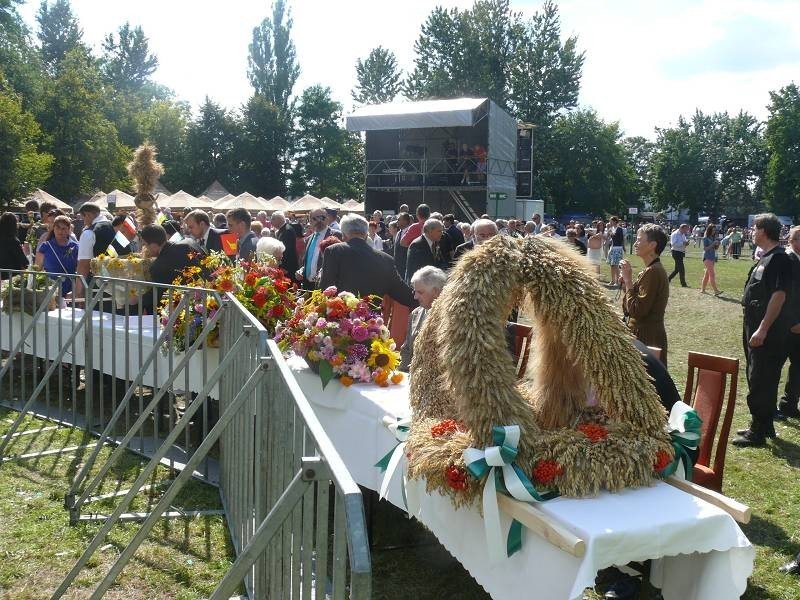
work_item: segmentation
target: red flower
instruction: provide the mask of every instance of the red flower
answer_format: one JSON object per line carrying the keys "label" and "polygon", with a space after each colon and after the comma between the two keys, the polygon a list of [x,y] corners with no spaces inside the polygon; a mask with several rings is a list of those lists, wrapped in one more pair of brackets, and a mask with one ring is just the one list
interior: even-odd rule
{"label": "red flower", "polygon": [[259,288],[259,289],[252,297],[252,301],[255,306],[260,309],[265,305],[266,301],[266,294],[263,288]]}
{"label": "red flower", "polygon": [[659,450],[656,456],[656,459],[653,465],[654,471],[658,473],[662,472],[672,461],[672,458],[667,451],[663,450]]}
{"label": "red flower", "polygon": [[336,319],[341,318],[345,315],[347,310],[347,306],[343,299],[337,297],[327,300],[327,317],[330,319]]}
{"label": "red flower", "polygon": [[431,433],[434,438],[438,437],[442,437],[447,435],[451,435],[457,431],[463,431],[464,429],[462,425],[456,421],[451,419],[447,419],[442,421],[431,427]]}
{"label": "red flower", "polygon": [[257,273],[251,271],[246,274],[245,279],[245,284],[250,287],[253,287],[256,283],[258,281],[259,277]]}
{"label": "red flower", "polygon": [[533,479],[538,482],[545,485],[549,484],[557,477],[563,474],[563,468],[557,461],[551,460],[540,460],[535,464],[532,474]]}
{"label": "red flower", "polygon": [[445,478],[448,485],[453,489],[459,491],[464,491],[467,487],[467,474],[465,470],[458,466],[451,464],[445,469]]}
{"label": "red flower", "polygon": [[290,285],[289,279],[283,278],[279,279],[275,279],[274,286],[277,292],[281,294],[287,291]]}
{"label": "red flower", "polygon": [[221,291],[228,292],[233,291],[234,287],[233,281],[229,279],[222,279],[219,283],[219,288]]}
{"label": "red flower", "polygon": [[273,317],[279,317],[283,316],[284,312],[284,306],[280,305],[274,305],[269,311],[268,316]]}
{"label": "red flower", "polygon": [[608,431],[604,426],[591,423],[586,423],[578,426],[576,430],[580,431],[594,443],[605,439],[608,435]]}

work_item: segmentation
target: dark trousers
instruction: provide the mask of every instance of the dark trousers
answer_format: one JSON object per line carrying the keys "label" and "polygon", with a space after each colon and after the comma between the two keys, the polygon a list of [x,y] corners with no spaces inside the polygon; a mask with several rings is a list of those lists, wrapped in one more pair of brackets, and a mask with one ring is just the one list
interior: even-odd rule
{"label": "dark trousers", "polygon": [[781,408],[797,409],[800,396],[800,334],[796,334],[790,333],[787,344],[788,350],[788,358],[790,362],[787,381],[784,387],[784,394],[780,401],[779,406]]}
{"label": "dark trousers", "polygon": [[786,339],[784,335],[779,339],[767,339],[761,347],[751,348],[748,343],[751,335],[757,329],[758,323],[750,324],[746,322],[743,328],[743,341],[746,360],[746,373],[748,385],[747,404],[752,417],[751,430],[765,435],[774,434],[774,418],[777,402],[777,396],[782,370],[788,352]]}
{"label": "dark trousers", "polygon": [[682,286],[687,286],[686,279],[684,261],[685,256],[685,252],[675,251],[674,250],[671,252],[674,262],[675,266],[673,272],[669,276],[670,281],[674,278],[676,274],[679,275],[680,281]]}

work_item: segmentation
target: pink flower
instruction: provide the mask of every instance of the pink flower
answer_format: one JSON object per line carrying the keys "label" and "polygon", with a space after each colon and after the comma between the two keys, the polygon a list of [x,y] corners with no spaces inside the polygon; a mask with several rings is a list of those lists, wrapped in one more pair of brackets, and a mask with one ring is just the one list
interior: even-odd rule
{"label": "pink flower", "polygon": [[195,308],[195,312],[202,314],[205,310],[205,308],[202,303],[197,303],[194,308]]}
{"label": "pink flower", "polygon": [[323,295],[327,297],[333,297],[337,295],[337,288],[334,286],[330,286],[323,291]]}
{"label": "pink flower", "polygon": [[324,318],[319,318],[316,322],[315,327],[320,328],[322,328],[326,326],[327,322]]}
{"label": "pink flower", "polygon": [[366,340],[369,336],[369,332],[368,332],[367,328],[359,325],[352,328],[351,334],[353,338],[358,342],[362,342]]}

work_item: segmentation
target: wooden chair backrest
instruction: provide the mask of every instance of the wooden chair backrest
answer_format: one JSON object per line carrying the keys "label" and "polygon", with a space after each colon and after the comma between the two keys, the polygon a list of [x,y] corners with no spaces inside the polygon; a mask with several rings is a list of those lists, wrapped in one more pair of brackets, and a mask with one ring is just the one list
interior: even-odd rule
{"label": "wooden chair backrest", "polygon": [[514,329],[514,356],[516,360],[517,372],[517,378],[520,379],[525,375],[530,354],[533,328],[529,326],[518,323],[511,323]]}

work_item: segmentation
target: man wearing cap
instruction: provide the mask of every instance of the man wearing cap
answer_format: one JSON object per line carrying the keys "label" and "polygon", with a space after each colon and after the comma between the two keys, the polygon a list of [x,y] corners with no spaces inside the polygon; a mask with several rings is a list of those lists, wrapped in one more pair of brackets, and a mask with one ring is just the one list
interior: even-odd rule
{"label": "man wearing cap", "polygon": [[[112,242],[116,234],[110,221],[102,214],[98,205],[91,202],[85,202],[78,211],[82,217],[85,225],[79,240],[78,261],[76,273],[87,279],[90,277],[90,269],[91,259],[104,253]],[[80,297],[83,292],[82,282],[78,278],[74,292],[74,297]]]}
{"label": "man wearing cap", "polygon": [[326,226],[335,231],[341,231],[341,229],[338,220],[338,209],[334,208],[325,208],[326,220]]}

